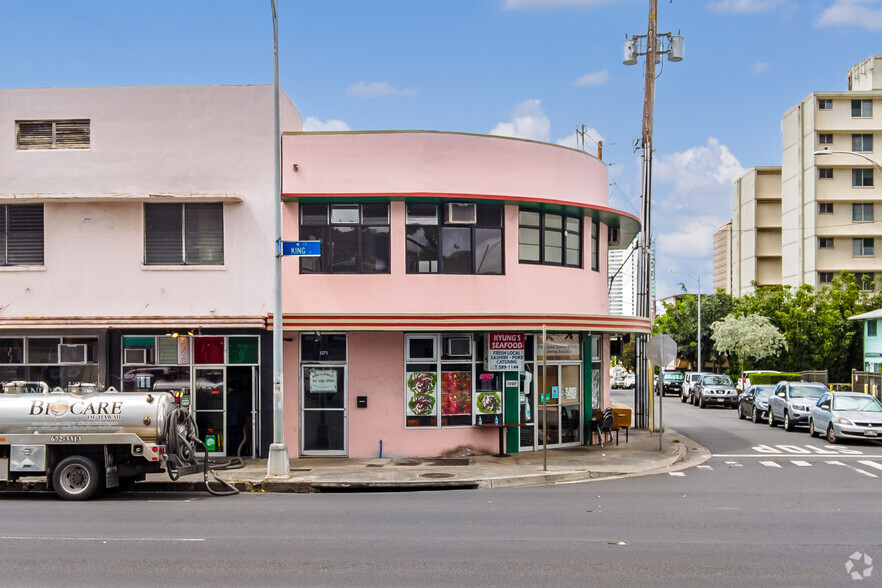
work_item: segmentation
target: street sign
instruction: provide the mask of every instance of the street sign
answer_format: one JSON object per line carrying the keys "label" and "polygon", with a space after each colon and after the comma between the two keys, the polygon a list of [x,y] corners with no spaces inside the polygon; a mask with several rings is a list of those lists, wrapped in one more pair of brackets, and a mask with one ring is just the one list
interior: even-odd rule
{"label": "street sign", "polygon": [[650,336],[646,346],[646,354],[649,360],[656,365],[665,366],[676,358],[677,350],[676,342],[669,336],[665,334]]}
{"label": "street sign", "polygon": [[281,241],[281,255],[286,256],[321,257],[321,241]]}

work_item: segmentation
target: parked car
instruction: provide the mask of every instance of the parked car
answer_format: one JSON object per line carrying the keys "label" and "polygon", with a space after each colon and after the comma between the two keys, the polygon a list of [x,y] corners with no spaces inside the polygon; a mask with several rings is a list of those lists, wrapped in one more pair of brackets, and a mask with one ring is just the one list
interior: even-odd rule
{"label": "parked car", "polygon": [[697,403],[693,394],[693,388],[701,379],[702,375],[713,375],[707,372],[687,372],[684,374],[683,393],[680,400],[683,402],[689,402],[696,406]]}
{"label": "parked car", "polygon": [[748,371],[743,371],[737,383],[736,387],[741,393],[751,386],[750,375],[752,374],[761,373],[780,374],[781,372],[773,370],[752,370]]}
{"label": "parked car", "polygon": [[662,372],[660,386],[662,393],[666,395],[670,393],[678,395],[682,395],[682,390],[684,378],[684,373],[676,371],[667,371]]}
{"label": "parked car", "polygon": [[624,388],[625,376],[615,376],[611,384],[611,389],[620,389]]}
{"label": "parked car", "polygon": [[766,421],[767,418],[769,397],[774,393],[776,386],[770,384],[768,385],[752,385],[739,397],[738,406],[738,415],[740,419],[750,418],[755,423]]}
{"label": "parked car", "polygon": [[623,387],[626,389],[634,389],[636,386],[636,376],[633,374],[627,374],[624,380]]}
{"label": "parked car", "polygon": [[782,381],[777,384],[775,392],[769,400],[768,424],[773,427],[779,422],[783,423],[785,430],[792,431],[797,426],[808,426],[810,409],[828,390],[823,384],[812,382],[796,382]]}
{"label": "parked car", "polygon": [[693,386],[693,396],[697,399],[697,403],[700,408],[705,408],[709,405],[732,407],[736,406],[738,395],[737,391],[730,377],[724,374],[720,375],[709,374],[711,375],[702,375],[700,381]]}
{"label": "parked car", "polygon": [[809,423],[809,432],[812,437],[825,433],[827,441],[833,445],[842,438],[869,439],[882,439],[882,403],[872,396],[863,393],[845,392],[826,392],[810,410]]}

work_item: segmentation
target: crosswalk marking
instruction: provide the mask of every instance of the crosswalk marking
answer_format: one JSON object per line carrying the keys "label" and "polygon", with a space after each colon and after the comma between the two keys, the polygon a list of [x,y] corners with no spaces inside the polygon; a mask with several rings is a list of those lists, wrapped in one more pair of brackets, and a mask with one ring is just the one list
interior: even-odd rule
{"label": "crosswalk marking", "polygon": [[674,476],[681,477],[685,476],[685,473],[681,472],[669,472],[669,475]]}
{"label": "crosswalk marking", "polygon": [[699,464],[698,469],[709,470],[713,470],[713,467],[708,465],[700,465]]}
{"label": "crosswalk marking", "polygon": [[770,467],[777,468],[781,468],[782,466],[776,462],[772,461],[760,461],[759,463],[765,466]]}
{"label": "crosswalk marking", "polygon": [[731,467],[744,467],[739,462],[735,461],[726,461],[725,464],[730,466]]}
{"label": "crosswalk marking", "polygon": [[826,463],[833,465],[838,465],[847,467],[859,473],[868,477],[875,478],[879,477],[877,475],[862,469],[837,461],[826,461]]}
{"label": "crosswalk marking", "polygon": [[864,465],[878,470],[882,470],[882,464],[875,462],[867,460],[859,460],[858,463],[860,463]]}
{"label": "crosswalk marking", "polygon": [[800,460],[791,460],[791,463],[797,466],[804,467],[811,467],[811,464],[808,462]]}

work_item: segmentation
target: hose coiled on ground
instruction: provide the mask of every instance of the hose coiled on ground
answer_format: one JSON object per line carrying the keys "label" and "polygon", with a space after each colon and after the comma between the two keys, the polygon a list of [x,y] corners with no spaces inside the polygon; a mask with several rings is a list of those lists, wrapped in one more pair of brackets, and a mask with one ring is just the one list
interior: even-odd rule
{"label": "hose coiled on ground", "polygon": [[[197,447],[203,451],[204,455],[202,459],[204,483],[207,491],[211,494],[217,496],[237,495],[240,491],[226,481],[219,478],[215,472],[216,469],[235,469],[244,467],[244,462],[239,458],[224,459],[223,463],[209,459],[204,443],[200,440],[197,426],[194,415],[187,409],[178,406],[169,414],[164,431],[168,452],[167,468],[169,477],[173,482],[180,478],[179,466],[196,465],[200,462],[196,457],[196,451]],[[221,490],[213,489],[208,481],[209,473],[213,476],[214,480],[227,489]]]}

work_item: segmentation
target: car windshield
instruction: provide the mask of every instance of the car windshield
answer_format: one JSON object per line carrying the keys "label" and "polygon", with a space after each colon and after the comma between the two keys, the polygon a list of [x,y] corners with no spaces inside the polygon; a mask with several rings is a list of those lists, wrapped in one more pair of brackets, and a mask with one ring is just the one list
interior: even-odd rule
{"label": "car windshield", "polygon": [[712,375],[710,376],[705,376],[702,380],[702,385],[710,385],[731,386],[732,382],[728,375]]}
{"label": "car windshield", "polygon": [[675,381],[679,382],[684,380],[684,374],[679,372],[671,372],[662,374],[665,381]]}
{"label": "car windshield", "polygon": [[763,398],[771,396],[774,392],[776,386],[769,385],[771,386],[757,386],[755,389],[755,393],[756,397]]}
{"label": "car windshield", "polygon": [[882,412],[882,404],[875,398],[871,396],[862,397],[852,396],[836,396],[833,401],[833,410],[840,411]]}
{"label": "car windshield", "polygon": [[820,386],[808,386],[792,385],[790,396],[793,398],[820,398],[826,391],[826,389]]}

